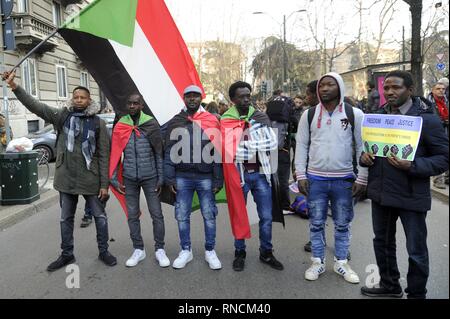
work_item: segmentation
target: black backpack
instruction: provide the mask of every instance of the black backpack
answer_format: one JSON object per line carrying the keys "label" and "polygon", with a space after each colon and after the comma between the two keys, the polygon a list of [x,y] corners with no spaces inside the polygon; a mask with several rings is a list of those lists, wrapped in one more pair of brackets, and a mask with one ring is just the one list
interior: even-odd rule
{"label": "black backpack", "polygon": [[[344,102],[344,106],[345,112],[348,118],[348,120],[351,126],[352,134],[353,159],[353,163],[354,173],[357,174],[358,172],[357,168],[356,147],[354,132],[355,122],[355,118],[354,111],[352,106]],[[308,121],[310,137],[311,139],[311,127],[312,123],[316,110],[316,106],[314,106],[307,110],[308,112],[307,117],[308,115]],[[310,140],[308,144],[310,145]]]}

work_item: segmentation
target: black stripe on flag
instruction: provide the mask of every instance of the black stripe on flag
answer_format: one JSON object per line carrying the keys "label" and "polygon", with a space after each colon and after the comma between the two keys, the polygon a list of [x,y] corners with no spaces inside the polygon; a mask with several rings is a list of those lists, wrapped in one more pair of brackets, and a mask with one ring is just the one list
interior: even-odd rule
{"label": "black stripe on flag", "polygon": [[[105,39],[83,32],[67,29],[61,29],[59,33],[73,50],[93,77],[113,107],[117,116],[128,114],[126,102],[129,95],[139,91],[136,85],[117,55],[109,41]],[[154,117],[154,116],[147,104],[145,102],[144,112]]]}

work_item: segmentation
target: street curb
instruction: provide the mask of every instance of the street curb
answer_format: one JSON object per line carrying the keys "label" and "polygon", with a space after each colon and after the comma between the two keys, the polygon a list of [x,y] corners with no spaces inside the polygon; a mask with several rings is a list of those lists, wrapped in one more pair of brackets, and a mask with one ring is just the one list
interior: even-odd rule
{"label": "street curb", "polygon": [[59,194],[56,190],[51,189],[40,195],[40,199],[30,204],[22,205],[2,206],[6,208],[0,209],[0,230],[3,230],[14,225],[31,216],[38,213],[43,211],[57,203],[59,199]]}
{"label": "street curb", "polygon": [[431,187],[431,189],[432,197],[436,198],[448,204],[449,202],[449,196],[448,191],[437,189],[433,187]]}

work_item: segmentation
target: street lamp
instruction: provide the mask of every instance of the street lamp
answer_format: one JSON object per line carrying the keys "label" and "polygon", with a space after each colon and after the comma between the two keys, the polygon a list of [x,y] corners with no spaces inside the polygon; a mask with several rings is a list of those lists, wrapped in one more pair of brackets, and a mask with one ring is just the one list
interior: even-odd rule
{"label": "street lamp", "polygon": [[[293,14],[301,12],[305,12],[308,10],[302,9],[291,12],[286,18],[286,14],[283,15],[283,23],[282,21],[283,29],[283,76],[282,74],[283,82],[283,89],[284,91],[284,87],[287,82],[287,67],[288,63],[286,47],[287,42],[286,37],[286,22]],[[251,13],[255,15],[260,15],[264,14],[267,15],[279,25],[281,25],[281,23],[280,23],[269,14],[265,12],[260,11],[256,11],[256,12]]]}

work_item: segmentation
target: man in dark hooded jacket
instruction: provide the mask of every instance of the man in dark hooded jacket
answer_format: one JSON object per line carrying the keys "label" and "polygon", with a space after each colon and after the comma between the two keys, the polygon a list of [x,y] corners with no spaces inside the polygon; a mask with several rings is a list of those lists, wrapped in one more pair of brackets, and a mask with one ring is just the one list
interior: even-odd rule
{"label": "man in dark hooded jacket", "polygon": [[409,257],[409,267],[407,277],[407,287],[405,291],[409,298],[426,298],[426,285],[429,273],[429,260],[426,240],[427,236],[426,215],[431,208],[430,177],[441,174],[448,169],[448,137],[445,133],[438,117],[434,114],[432,109],[419,98],[412,96],[413,90],[413,81],[410,73],[402,71],[393,71],[386,75],[384,86],[384,93],[387,103],[378,113],[385,114],[394,114],[423,117],[423,124],[418,147],[413,161],[401,160],[393,154],[385,158],[377,157],[370,153],[363,153],[360,160],[361,164],[369,167],[368,184],[368,196],[372,201],[372,219],[375,236],[373,241],[376,259],[381,279],[379,287],[362,287],[361,291],[365,295],[373,297],[392,297],[401,298],[403,294],[399,281],[400,277],[396,257],[396,243],[395,236],[397,219],[400,218],[406,235],[406,244]]}
{"label": "man in dark hooded jacket", "polygon": [[109,266],[117,265],[117,260],[108,250],[108,222],[104,204],[109,197],[108,193],[109,181],[108,177],[109,151],[110,144],[105,122],[96,116],[98,108],[91,99],[89,90],[84,87],[78,87],[74,89],[72,98],[67,108],[54,108],[36,100],[14,82],[15,74],[6,72],[2,76],[18,99],[27,109],[48,122],[54,125],[58,132],[58,136],[56,144],[56,155],[54,187],[60,194],[61,217],[60,221],[61,233],[61,256],[47,267],[47,271],[51,272],[75,262],[73,230],[74,226],[74,217],[79,195],[83,196],[92,209],[96,224],[99,259]]}

